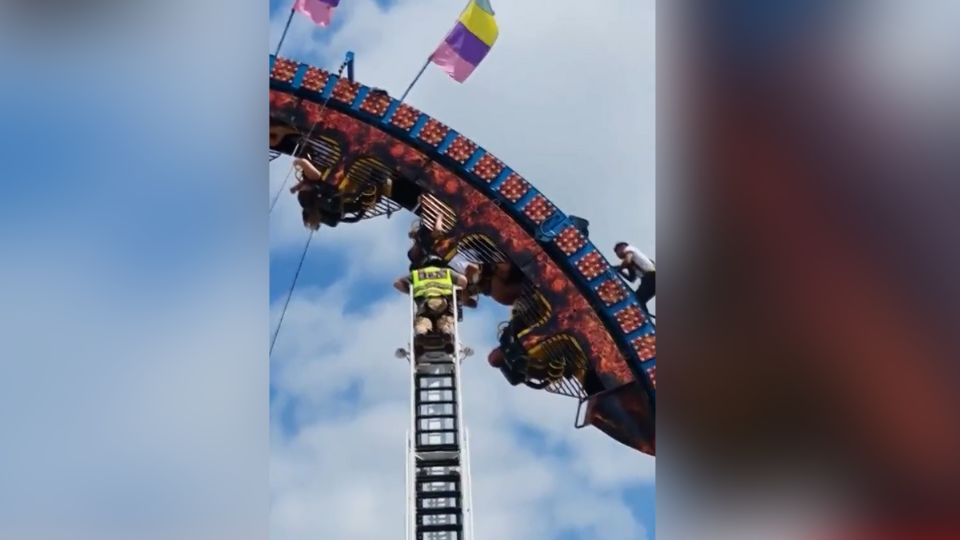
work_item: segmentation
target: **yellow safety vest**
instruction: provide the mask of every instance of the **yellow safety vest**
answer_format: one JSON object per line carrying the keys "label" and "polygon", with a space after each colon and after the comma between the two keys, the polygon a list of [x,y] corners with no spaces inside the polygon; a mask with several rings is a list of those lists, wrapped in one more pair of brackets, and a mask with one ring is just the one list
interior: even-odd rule
{"label": "yellow safety vest", "polygon": [[451,271],[447,268],[433,267],[427,267],[411,272],[411,281],[414,298],[425,298],[450,296],[453,294],[453,280]]}

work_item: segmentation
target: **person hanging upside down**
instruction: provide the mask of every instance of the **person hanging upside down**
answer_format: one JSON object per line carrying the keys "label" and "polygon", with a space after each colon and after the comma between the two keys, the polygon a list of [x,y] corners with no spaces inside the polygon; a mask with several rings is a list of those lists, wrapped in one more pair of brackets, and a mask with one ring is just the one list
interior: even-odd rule
{"label": "person hanging upside down", "polygon": [[478,283],[480,292],[489,296],[502,305],[511,306],[519,299],[523,292],[523,286],[524,276],[518,267],[511,263],[495,263],[482,265]]}
{"label": "person hanging upside down", "polygon": [[411,263],[429,256],[445,259],[449,258],[446,265],[454,272],[455,276],[462,276],[468,283],[459,299],[465,307],[476,307],[478,290],[476,286],[480,276],[480,266],[474,263],[458,251],[456,239],[447,234],[450,231],[444,231],[442,214],[438,213],[433,224],[432,229],[425,226],[422,220],[418,219],[413,222],[407,236],[414,242],[407,254]]}
{"label": "person hanging upside down", "polygon": [[427,256],[434,256],[446,259],[456,248],[456,239],[451,235],[449,230],[445,230],[443,223],[443,214],[437,213],[431,229],[420,219],[415,220],[412,224],[407,236],[414,242],[408,253],[408,257],[411,262],[418,261]]}
{"label": "person hanging upside down", "polygon": [[524,373],[516,369],[513,363],[507,364],[503,350],[499,347],[495,347],[488,355],[488,362],[491,366],[500,370],[503,375],[511,385],[516,386],[524,382],[526,377]]}
{"label": "person hanging upside down", "polygon": [[535,378],[539,378],[539,373],[531,373],[531,359],[527,354],[517,335],[519,330],[518,326],[519,321],[512,319],[503,328],[499,337],[500,345],[491,351],[488,357],[488,363],[492,366],[498,368],[510,384],[515,386],[521,383],[533,389],[544,389],[548,384],[548,380],[531,380],[531,375]]}
{"label": "person hanging upside down", "polygon": [[636,248],[624,242],[620,242],[615,245],[614,250],[617,256],[621,259],[621,264],[616,268],[632,285],[638,278],[641,282],[636,290],[637,300],[646,307],[647,302],[655,296],[655,267],[654,262]]}
{"label": "person hanging upside down", "polygon": [[315,167],[308,158],[295,158],[293,166],[300,181],[290,188],[290,193],[295,193],[303,210],[302,215],[304,226],[312,230],[318,230],[321,224],[336,225],[342,215],[329,205],[321,204],[323,197],[321,193],[325,175]]}
{"label": "person hanging upside down", "polygon": [[481,267],[477,264],[473,263],[468,257],[458,251],[450,260],[448,263],[449,268],[454,272],[455,276],[462,276],[466,283],[462,297],[462,302],[464,306],[474,308],[478,305],[479,285],[481,271]]}

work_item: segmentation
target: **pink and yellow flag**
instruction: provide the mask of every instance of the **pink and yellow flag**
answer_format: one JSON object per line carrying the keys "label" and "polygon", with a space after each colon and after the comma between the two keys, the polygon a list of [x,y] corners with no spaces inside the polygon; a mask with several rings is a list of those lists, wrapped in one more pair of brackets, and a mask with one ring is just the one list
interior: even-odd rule
{"label": "pink and yellow flag", "polygon": [[455,26],[429,59],[458,82],[464,82],[487,54],[498,37],[498,29],[489,0],[471,0],[460,16]]}
{"label": "pink and yellow flag", "polygon": [[340,0],[296,0],[294,9],[310,18],[314,23],[320,26],[325,26],[329,25],[332,15],[333,9],[339,5]]}

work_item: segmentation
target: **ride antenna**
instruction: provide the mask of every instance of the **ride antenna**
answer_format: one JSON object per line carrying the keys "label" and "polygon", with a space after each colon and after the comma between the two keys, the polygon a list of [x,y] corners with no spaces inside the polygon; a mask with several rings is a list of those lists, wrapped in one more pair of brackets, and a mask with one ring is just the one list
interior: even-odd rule
{"label": "ride antenna", "polygon": [[409,85],[402,95],[399,99],[398,103],[403,103],[411,90],[421,77],[430,63],[433,57],[432,53],[427,59],[413,80]]}
{"label": "ride antenna", "polygon": [[296,3],[295,1],[290,10],[289,15],[275,51],[274,56],[279,57],[279,53],[290,26],[293,18],[296,11]]}

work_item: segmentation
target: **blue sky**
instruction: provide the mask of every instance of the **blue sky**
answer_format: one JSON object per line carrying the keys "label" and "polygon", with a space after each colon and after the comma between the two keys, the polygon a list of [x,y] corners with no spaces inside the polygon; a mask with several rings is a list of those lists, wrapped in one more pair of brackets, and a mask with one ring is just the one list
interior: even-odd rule
{"label": "blue sky", "polygon": [[[404,344],[408,322],[406,298],[395,293],[389,284],[405,270],[406,230],[413,216],[408,214],[316,232],[277,344],[271,367],[272,538],[395,538],[403,526],[403,443],[407,420],[406,367],[392,352]],[[495,4],[501,33],[494,49],[466,85],[458,85],[436,69],[429,68],[408,100],[486,147],[523,174],[565,211],[591,220],[591,238],[610,255],[613,243],[624,238],[655,256],[653,154],[653,3],[617,0],[584,11],[577,1],[552,1],[549,13],[531,3]],[[483,359],[494,344],[496,322],[507,318],[507,310],[488,301],[466,314],[462,339],[478,353],[465,363],[465,413],[472,444],[477,533],[479,537],[573,540],[653,538],[654,526],[654,462],[592,429],[574,430],[575,400],[508,385]],[[399,95],[453,22],[464,4],[458,0],[343,0],[330,28],[315,28],[303,17],[295,16],[281,54],[335,70],[347,49],[356,52],[357,79]],[[283,193],[271,217],[271,298],[275,323],[306,239],[295,198]],[[289,14],[289,2],[271,2],[271,53]],[[271,196],[280,190],[290,168],[288,158],[271,162]]]}

